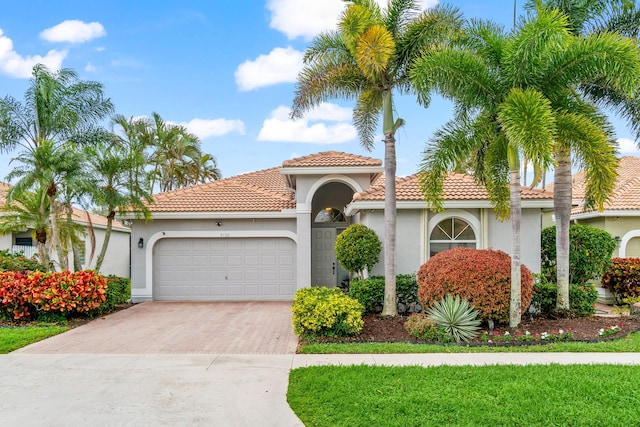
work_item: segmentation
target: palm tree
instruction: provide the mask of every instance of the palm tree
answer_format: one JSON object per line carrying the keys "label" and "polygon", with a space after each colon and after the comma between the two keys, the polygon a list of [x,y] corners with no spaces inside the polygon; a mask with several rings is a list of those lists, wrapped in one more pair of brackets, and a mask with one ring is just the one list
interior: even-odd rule
{"label": "palm tree", "polygon": [[110,100],[104,97],[102,84],[89,81],[81,81],[73,70],[65,69],[53,72],[40,63],[33,67],[33,76],[25,95],[25,102],[21,103],[10,96],[0,99],[0,150],[10,151],[19,145],[32,152],[46,140],[58,145],[71,141],[88,141],[96,132],[95,123],[111,114],[113,106]]}
{"label": "palm tree", "polygon": [[[623,0],[599,0],[587,2],[578,0],[546,0],[542,2],[529,2],[528,7],[536,11],[544,9],[558,9],[566,15],[571,33],[586,40],[592,40],[600,35],[605,38],[609,30],[637,39],[640,26],[640,8],[631,1]],[[570,305],[569,296],[569,229],[572,204],[572,152],[580,158],[584,148],[588,149],[588,140],[576,138],[569,143],[557,142],[555,156],[557,165],[554,170],[554,210],[556,221],[556,263],[558,287],[558,295],[556,307],[559,311],[568,310]],[[584,95],[598,105],[610,107],[629,122],[630,126],[640,138],[640,95],[631,96],[623,89],[628,88],[634,78],[633,70],[619,70],[614,74],[594,76],[590,79],[576,82],[572,89]],[[609,188],[615,178],[615,165],[610,161],[603,167],[587,168],[587,175],[604,174],[599,178],[606,181]],[[593,205],[593,197],[589,196],[590,188],[588,183],[587,205]],[[615,50],[608,53],[615,57]],[[607,56],[606,50],[600,55]],[[594,207],[602,208],[602,203]],[[612,75],[617,78],[611,80]],[[636,69],[635,76],[639,75]]]}
{"label": "palm tree", "polygon": [[87,147],[85,151],[87,155],[88,167],[88,174],[93,178],[93,190],[92,197],[95,204],[106,211],[107,224],[103,243],[96,262],[95,270],[99,272],[105,257],[111,235],[113,222],[117,210],[126,208],[135,211],[146,219],[150,219],[150,213],[145,203],[151,202],[151,197],[143,182],[131,182],[131,171],[138,168],[139,157],[130,153],[126,147],[108,142],[104,142],[95,146]]}
{"label": "palm tree", "polygon": [[[552,163],[552,155],[562,147],[575,147],[578,140],[582,142],[578,150],[581,161],[591,170],[599,169],[598,173],[590,172],[588,196],[592,202],[600,206],[612,190],[617,162],[611,145],[606,121],[600,112],[571,89],[578,83],[602,76],[609,78],[612,85],[621,90],[632,90],[627,81],[617,79],[616,72],[628,72],[638,66],[638,51],[621,37],[609,34],[593,39],[576,39],[569,31],[566,17],[557,11],[544,10],[522,21],[516,31],[509,38],[495,25],[477,22],[469,29],[461,47],[448,47],[421,57],[416,63],[412,77],[415,85],[426,96],[433,89],[456,102],[458,117],[434,136],[434,145],[425,152],[421,181],[426,198],[437,209],[442,209],[442,183],[447,170],[468,157],[476,158],[475,178],[485,185],[499,215],[506,215],[506,181],[510,183],[510,212],[512,224],[512,269],[510,326],[516,327],[520,320],[520,259],[520,190],[519,161],[522,156],[532,161],[537,172],[545,171]],[[617,52],[613,59],[604,52]]]}
{"label": "palm tree", "polygon": [[[49,210],[51,231],[50,235],[52,247],[55,248],[61,268],[68,269],[68,262],[65,262],[65,252],[61,246],[58,229],[59,217],[62,211],[62,205],[57,199],[59,188],[70,183],[82,174],[82,156],[78,151],[67,145],[56,147],[50,140],[44,140],[31,151],[22,152],[14,159],[21,163],[8,174],[7,178],[11,180],[15,178],[20,179],[8,193],[7,200],[11,201],[17,194],[42,189],[44,194],[48,199],[47,205]],[[45,210],[44,203],[41,212]]]}
{"label": "palm tree", "polygon": [[338,30],[323,33],[316,37],[306,51],[304,57],[304,67],[298,76],[296,90],[291,114],[292,118],[301,118],[305,113],[326,100],[337,97],[355,100],[353,120],[359,134],[361,144],[367,149],[373,148],[379,117],[381,113],[384,137],[385,203],[384,211],[385,219],[384,246],[385,288],[383,315],[397,316],[395,272],[396,220],[396,195],[395,184],[396,172],[395,131],[405,123],[401,118],[394,119],[393,94],[413,92],[408,77],[409,68],[419,52],[448,42],[461,26],[461,16],[456,9],[441,5],[421,13],[415,0],[390,0],[385,10],[381,9],[376,2],[369,0],[355,0],[349,2],[338,23]]}
{"label": "palm tree", "polygon": [[222,177],[221,173],[217,166],[215,157],[207,153],[201,153],[189,163],[186,165],[189,169],[189,180],[187,185],[193,185],[219,179]]}
{"label": "palm tree", "polygon": [[3,213],[0,217],[0,233],[4,234],[16,232],[22,232],[32,228],[33,236],[37,243],[39,261],[45,266],[49,267],[49,259],[46,247],[50,226],[50,219],[48,202],[49,200],[41,189],[34,192],[27,191],[14,194],[12,200],[0,208]]}

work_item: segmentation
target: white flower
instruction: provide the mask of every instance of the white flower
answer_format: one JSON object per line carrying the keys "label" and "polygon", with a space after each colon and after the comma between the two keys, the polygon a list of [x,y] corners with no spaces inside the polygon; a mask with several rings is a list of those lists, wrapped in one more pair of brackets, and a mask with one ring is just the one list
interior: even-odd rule
{"label": "white flower", "polygon": [[504,335],[507,336],[509,336],[511,334],[507,331],[505,331]]}
{"label": "white flower", "polygon": [[565,334],[564,333],[564,332],[561,328],[559,331],[560,336],[561,335]]}
{"label": "white flower", "polygon": [[525,331],[525,335],[528,336],[530,336],[531,335],[529,331]]}
{"label": "white flower", "polygon": [[604,334],[604,329],[601,328],[598,332],[598,333],[600,336]]}

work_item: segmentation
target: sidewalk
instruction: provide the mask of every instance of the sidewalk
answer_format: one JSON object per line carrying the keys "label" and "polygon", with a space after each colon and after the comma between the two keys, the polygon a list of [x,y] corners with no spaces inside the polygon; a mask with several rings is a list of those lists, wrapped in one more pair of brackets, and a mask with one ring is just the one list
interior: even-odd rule
{"label": "sidewalk", "polygon": [[345,355],[256,354],[246,355],[216,354],[166,354],[162,355],[110,354],[41,354],[12,353],[0,356],[0,376],[4,379],[0,391],[0,410],[3,426],[141,426],[174,426],[179,425],[200,426],[221,425],[228,426],[295,427],[303,425],[288,405],[286,399],[289,371],[295,368],[320,365],[384,365],[407,366],[514,364],[585,364],[589,363],[640,364],[640,353],[508,353]]}

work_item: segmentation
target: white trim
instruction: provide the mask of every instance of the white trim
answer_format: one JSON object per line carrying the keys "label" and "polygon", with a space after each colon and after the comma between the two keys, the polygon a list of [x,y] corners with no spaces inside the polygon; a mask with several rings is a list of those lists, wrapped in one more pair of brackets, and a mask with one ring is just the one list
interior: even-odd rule
{"label": "white trim", "polygon": [[[489,200],[453,200],[443,202],[443,209],[475,209],[479,208],[492,209],[493,206]],[[362,201],[356,200],[348,205],[346,211],[351,215],[359,210],[363,210],[374,209],[379,210],[384,209],[384,201]],[[430,206],[424,201],[399,201],[396,203],[397,209],[430,209]],[[549,208],[553,207],[553,199],[545,200],[522,200],[522,208]]]}
{"label": "white trim", "polygon": [[351,175],[356,174],[378,174],[383,172],[383,166],[343,166],[341,167],[284,167],[279,169],[279,173],[285,175],[311,175],[342,174],[347,174]]}
{"label": "white trim", "polygon": [[[351,177],[344,175],[338,175],[334,174],[325,176],[315,181],[308,191],[306,199],[303,204],[298,201],[299,212],[301,211],[306,212],[310,212],[312,204],[313,198],[318,189],[327,183],[334,182],[339,182],[349,186],[355,193],[363,191],[363,190],[359,183]],[[344,211],[344,215],[351,216],[347,214],[348,205]]]}
{"label": "white trim", "polygon": [[155,245],[159,240],[169,238],[279,238],[288,238],[297,243],[297,235],[291,231],[283,230],[261,230],[256,231],[164,231],[158,232],[149,237],[145,243],[145,289],[136,288],[132,289],[132,299],[153,299],[153,249]]}
{"label": "white trim", "polygon": [[[251,219],[292,218],[296,218],[296,210],[292,209],[287,209],[282,211],[272,212],[183,212],[152,212],[152,219],[235,219]],[[145,220],[132,214],[125,213],[118,215],[118,218],[129,220],[138,220],[143,221]]]}
{"label": "white trim", "polygon": [[[433,216],[428,223],[427,232],[427,255],[430,255],[430,245],[431,243],[430,236],[433,230],[441,221],[452,218],[458,218],[463,220],[469,224],[474,232],[476,249],[480,247],[481,243],[481,225],[479,220],[473,215],[467,211],[455,209],[452,209],[445,212],[439,213]],[[461,242],[469,242],[465,240],[461,240]]]}
{"label": "white trim", "polygon": [[626,248],[628,244],[631,239],[636,237],[640,237],[640,230],[632,230],[628,232],[622,237],[620,244],[619,253],[619,257],[621,258],[625,258],[626,256]]}
{"label": "white trim", "polygon": [[640,216],[640,211],[636,209],[637,210],[608,210],[601,212],[596,211],[584,213],[574,214],[570,216],[570,220],[588,219],[592,218],[605,217],[633,217]]}

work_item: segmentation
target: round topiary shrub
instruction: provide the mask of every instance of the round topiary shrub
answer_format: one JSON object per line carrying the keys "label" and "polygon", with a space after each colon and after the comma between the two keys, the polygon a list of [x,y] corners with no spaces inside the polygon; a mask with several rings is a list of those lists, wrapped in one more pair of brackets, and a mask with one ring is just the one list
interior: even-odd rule
{"label": "round topiary shrub", "polygon": [[[480,312],[481,317],[486,320],[490,319],[499,322],[508,322],[509,318],[511,267],[511,260],[509,255],[501,251],[491,250],[480,250],[465,248],[456,248],[438,253],[421,266],[417,274],[418,286],[418,297],[422,305],[426,308],[448,295],[457,295],[464,299],[468,300],[470,305]],[[526,312],[531,302],[532,294],[533,275],[527,267],[521,265],[521,291],[522,313]]]}
{"label": "round topiary shrub", "polygon": [[[569,231],[570,236],[569,253],[569,283],[584,284],[592,280],[597,280],[609,269],[613,252],[616,246],[616,241],[608,232],[594,227],[577,224],[571,224]],[[556,227],[552,226],[542,230],[541,239],[541,263],[542,271],[548,281],[556,284]]]}
{"label": "round topiary shrub", "polygon": [[374,230],[360,224],[352,224],[344,230],[341,234],[337,236],[335,247],[337,259],[340,263],[347,271],[358,274],[362,277],[362,272],[366,269],[370,270],[379,260],[379,256],[381,251],[381,243]]}
{"label": "round topiary shrub", "polygon": [[363,307],[358,301],[344,294],[338,288],[316,287],[298,289],[295,295],[292,308],[294,332],[300,337],[306,339],[320,337],[336,337],[354,335],[360,333],[364,325],[362,318]]}

